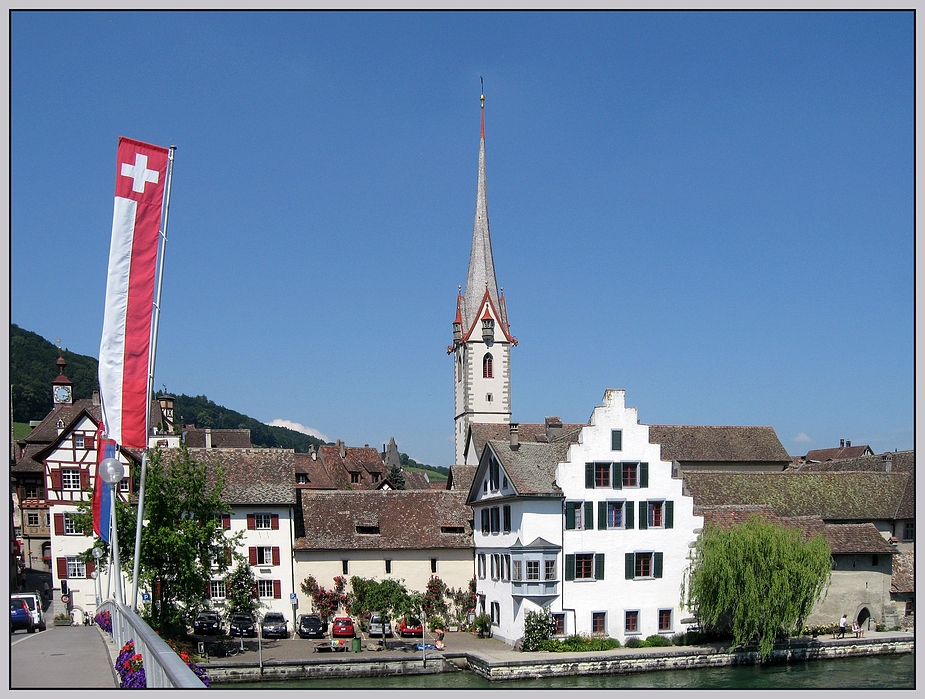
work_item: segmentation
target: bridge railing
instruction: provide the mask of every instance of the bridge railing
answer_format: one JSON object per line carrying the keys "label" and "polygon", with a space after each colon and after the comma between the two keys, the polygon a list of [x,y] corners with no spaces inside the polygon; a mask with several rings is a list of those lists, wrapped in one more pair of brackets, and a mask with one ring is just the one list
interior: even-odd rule
{"label": "bridge railing", "polygon": [[204,689],[205,685],[170,646],[136,613],[128,607],[111,600],[102,603],[100,610],[109,610],[112,620],[112,634],[114,640],[120,650],[129,640],[134,642],[135,652],[142,656],[147,688],[165,688]]}

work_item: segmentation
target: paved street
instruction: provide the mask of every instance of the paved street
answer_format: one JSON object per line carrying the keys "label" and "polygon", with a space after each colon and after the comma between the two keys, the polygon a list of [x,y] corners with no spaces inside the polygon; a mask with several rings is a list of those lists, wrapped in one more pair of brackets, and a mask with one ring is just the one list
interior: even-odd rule
{"label": "paved street", "polygon": [[110,648],[113,644],[107,642],[97,626],[76,626],[54,627],[50,620],[47,631],[29,634],[25,631],[16,631],[11,637],[10,664],[10,689],[40,689],[117,688],[119,683],[114,670]]}

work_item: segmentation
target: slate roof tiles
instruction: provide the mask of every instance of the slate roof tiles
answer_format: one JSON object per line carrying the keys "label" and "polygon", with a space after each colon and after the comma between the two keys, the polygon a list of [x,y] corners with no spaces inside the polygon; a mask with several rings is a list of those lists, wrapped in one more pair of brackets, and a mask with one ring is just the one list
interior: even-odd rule
{"label": "slate roof tiles", "polygon": [[772,427],[748,426],[649,425],[649,442],[661,444],[661,459],[665,461],[752,462],[758,461],[779,462],[781,469],[792,461]]}

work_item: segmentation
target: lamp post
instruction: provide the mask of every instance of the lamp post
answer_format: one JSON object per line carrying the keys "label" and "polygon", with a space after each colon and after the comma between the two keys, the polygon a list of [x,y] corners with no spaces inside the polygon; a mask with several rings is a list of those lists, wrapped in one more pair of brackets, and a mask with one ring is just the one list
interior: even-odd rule
{"label": "lamp post", "polygon": [[103,551],[98,547],[94,547],[92,550],[92,555],[95,561],[94,571],[91,577],[95,580],[95,585],[96,607],[98,613],[101,603],[101,583],[99,578],[100,572],[99,559],[101,558]]}
{"label": "lamp post", "polygon": [[114,594],[117,605],[123,605],[122,587],[117,527],[116,505],[117,501],[116,485],[121,481],[124,475],[124,466],[118,459],[110,457],[102,460],[99,466],[99,474],[105,483],[109,485],[111,490],[111,508],[112,526],[111,533],[112,563],[113,573],[116,577]]}

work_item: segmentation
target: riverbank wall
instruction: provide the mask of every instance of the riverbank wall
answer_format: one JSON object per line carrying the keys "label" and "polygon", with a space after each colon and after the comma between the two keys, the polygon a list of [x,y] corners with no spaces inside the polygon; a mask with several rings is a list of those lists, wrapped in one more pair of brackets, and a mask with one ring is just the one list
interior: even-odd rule
{"label": "riverbank wall", "polygon": [[[213,684],[228,684],[266,680],[372,677],[430,674],[468,670],[490,681],[500,681],[597,674],[614,675],[669,670],[711,668],[735,665],[753,665],[759,662],[758,652],[752,649],[732,649],[721,644],[703,646],[665,647],[637,649],[622,648],[594,653],[523,653],[512,650],[504,653],[471,650],[399,657],[371,657],[367,654],[343,657],[255,662],[209,662],[206,669]],[[897,634],[891,638],[814,639],[808,638],[793,639],[774,647],[769,663],[791,663],[829,659],[914,652],[914,637],[910,634]]]}

